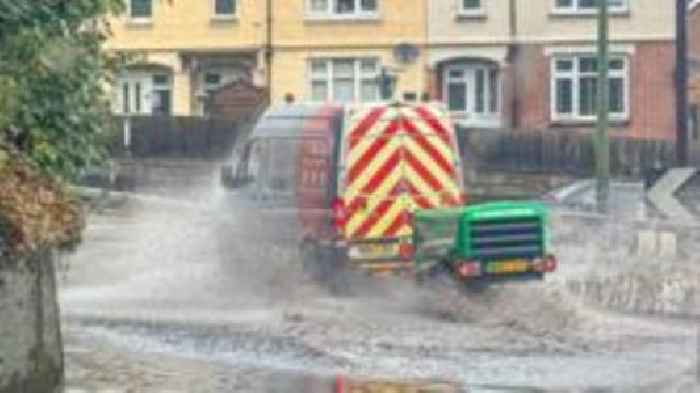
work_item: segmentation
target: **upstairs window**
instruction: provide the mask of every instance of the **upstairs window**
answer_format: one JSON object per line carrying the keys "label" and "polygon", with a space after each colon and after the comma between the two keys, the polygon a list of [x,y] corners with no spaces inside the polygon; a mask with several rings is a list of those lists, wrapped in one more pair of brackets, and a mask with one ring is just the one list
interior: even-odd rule
{"label": "upstairs window", "polygon": [[376,15],[378,7],[377,0],[308,0],[309,2],[308,8],[311,15],[316,16],[343,17],[352,17],[371,16]]}
{"label": "upstairs window", "polygon": [[129,14],[130,18],[135,19],[151,19],[153,10],[152,7],[152,0],[129,0]]}
{"label": "upstairs window", "polygon": [[[598,8],[598,0],[555,0],[555,12],[572,13],[583,13],[587,14],[596,13]],[[627,0],[607,0],[608,2],[610,12],[623,12],[627,11],[628,3],[627,5]]]}
{"label": "upstairs window", "polygon": [[460,7],[459,10],[460,14],[467,14],[482,13],[482,0],[459,0]]}
{"label": "upstairs window", "polygon": [[237,10],[237,0],[214,0],[214,18],[231,18],[235,17]]}

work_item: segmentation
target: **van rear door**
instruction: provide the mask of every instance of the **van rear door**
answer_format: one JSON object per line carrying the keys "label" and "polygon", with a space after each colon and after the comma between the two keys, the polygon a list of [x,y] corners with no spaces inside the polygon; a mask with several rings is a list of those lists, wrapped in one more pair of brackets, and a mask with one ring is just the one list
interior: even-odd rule
{"label": "van rear door", "polygon": [[423,209],[458,206],[462,203],[463,185],[460,156],[457,146],[455,132],[447,113],[429,105],[405,107],[402,112],[403,138],[403,167],[404,178],[408,187],[412,210],[419,208]]}
{"label": "van rear door", "polygon": [[450,124],[440,117],[436,111],[428,106],[413,106],[394,105],[366,108],[349,111],[344,143],[343,161],[345,165],[342,194],[346,209],[344,237],[359,245],[350,249],[351,258],[367,260],[376,259],[399,259],[400,242],[408,242],[412,234],[411,215],[415,209],[454,206],[460,204],[461,184],[458,156],[454,141],[454,132]]}

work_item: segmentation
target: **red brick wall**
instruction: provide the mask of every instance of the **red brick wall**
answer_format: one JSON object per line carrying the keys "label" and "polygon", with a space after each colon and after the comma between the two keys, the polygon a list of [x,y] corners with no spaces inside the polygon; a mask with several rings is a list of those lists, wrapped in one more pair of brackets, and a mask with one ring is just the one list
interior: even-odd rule
{"label": "red brick wall", "polygon": [[[630,59],[630,72],[629,76],[630,90],[630,121],[611,127],[611,135],[644,139],[675,139],[675,92],[673,79],[675,64],[675,46],[673,42],[660,42],[638,43]],[[513,120],[515,129],[534,130],[551,128],[560,129],[564,132],[593,132],[595,127],[594,123],[579,125],[556,125],[551,123],[550,104],[550,58],[545,55],[543,45],[522,45],[518,49],[514,62],[502,68],[503,84],[502,115],[504,127],[511,128]],[[436,67],[431,72],[428,89],[434,98],[441,99],[442,82],[441,67]]]}
{"label": "red brick wall", "polygon": [[517,106],[514,106],[515,95],[517,92],[515,84],[515,73],[516,69],[513,64],[507,64],[501,68],[501,79],[502,87],[501,108],[502,124],[504,128],[514,128],[513,119],[514,113],[517,113]]}
{"label": "red brick wall", "polygon": [[631,64],[631,121],[629,125],[630,132],[634,137],[653,139],[658,138],[675,139],[676,122],[674,77],[675,69],[675,44],[667,42],[665,43],[646,43],[637,45]]}
{"label": "red brick wall", "polygon": [[549,127],[550,109],[549,93],[550,89],[550,66],[549,59],[544,55],[542,46],[536,45],[520,46],[514,62],[515,74],[515,85],[517,89],[517,101],[518,113],[516,121],[518,128],[529,129],[539,129]]}

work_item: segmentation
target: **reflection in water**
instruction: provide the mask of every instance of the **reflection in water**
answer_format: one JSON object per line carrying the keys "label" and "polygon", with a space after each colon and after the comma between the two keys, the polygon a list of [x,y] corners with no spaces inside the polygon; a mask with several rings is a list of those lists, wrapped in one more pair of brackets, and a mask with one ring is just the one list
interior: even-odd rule
{"label": "reflection in water", "polygon": [[448,393],[469,392],[473,390],[467,389],[455,383],[435,381],[417,381],[365,380],[357,378],[349,378],[342,376],[334,378],[322,378],[311,376],[294,376],[280,374],[267,379],[266,388],[261,390],[267,393],[381,393]]}
{"label": "reflection in water", "polygon": [[353,378],[338,376],[334,378],[322,378],[315,376],[307,376],[276,374],[260,382],[264,387],[257,391],[268,393],[558,393],[558,392],[533,388],[470,386],[466,386],[454,382],[431,380],[384,380]]}

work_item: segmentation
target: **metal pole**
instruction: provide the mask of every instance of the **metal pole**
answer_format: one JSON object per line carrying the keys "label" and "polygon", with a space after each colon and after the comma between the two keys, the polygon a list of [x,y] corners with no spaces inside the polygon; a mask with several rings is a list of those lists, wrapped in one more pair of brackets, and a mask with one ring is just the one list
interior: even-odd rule
{"label": "metal pole", "polygon": [[683,167],[688,166],[688,77],[688,56],[687,49],[688,45],[687,36],[687,0],[676,0],[676,28],[677,26],[676,39],[676,97],[677,132],[676,139],[676,160],[678,166]]}
{"label": "metal pole", "polygon": [[265,60],[267,84],[268,96],[268,104],[272,103],[272,97],[273,59],[274,42],[273,31],[274,12],[273,9],[273,0],[267,0],[266,7],[267,7],[266,26],[266,31]]}
{"label": "metal pole", "polygon": [[597,129],[595,145],[596,155],[597,199],[598,207],[601,212],[606,212],[610,186],[610,145],[608,127],[609,129],[609,82],[608,78],[609,62],[609,25],[608,0],[598,0],[599,4],[598,27],[598,48],[597,59],[598,73],[597,96]]}

